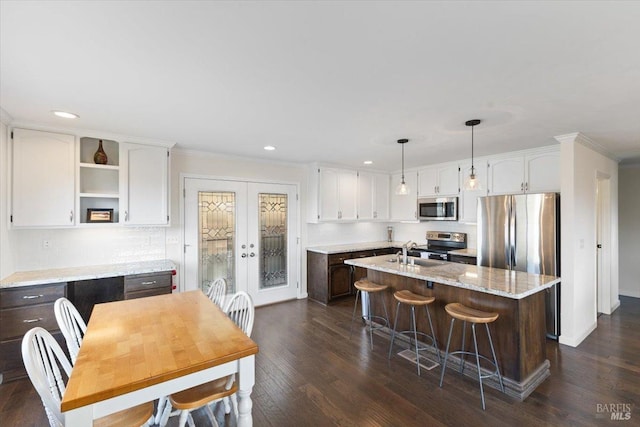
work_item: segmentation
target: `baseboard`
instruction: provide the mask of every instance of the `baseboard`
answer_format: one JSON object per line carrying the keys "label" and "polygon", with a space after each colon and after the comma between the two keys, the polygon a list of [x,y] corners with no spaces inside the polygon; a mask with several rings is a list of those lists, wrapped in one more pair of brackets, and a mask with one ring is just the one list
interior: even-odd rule
{"label": "baseboard", "polygon": [[636,290],[619,289],[619,295],[621,296],[625,296],[637,298],[640,298],[640,289]]}
{"label": "baseboard", "polygon": [[597,321],[579,335],[577,337],[573,337],[569,336],[565,333],[561,334],[559,338],[559,343],[565,345],[573,347],[577,347],[584,339],[597,328]]}

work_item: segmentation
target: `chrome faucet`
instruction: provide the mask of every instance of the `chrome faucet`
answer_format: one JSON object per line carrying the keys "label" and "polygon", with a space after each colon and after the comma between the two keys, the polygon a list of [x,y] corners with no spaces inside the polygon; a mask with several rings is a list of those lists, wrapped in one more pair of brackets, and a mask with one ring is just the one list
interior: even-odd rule
{"label": "chrome faucet", "polygon": [[402,264],[408,264],[408,259],[407,254],[408,256],[408,250],[415,248],[417,245],[416,243],[410,240],[403,244],[402,249]]}

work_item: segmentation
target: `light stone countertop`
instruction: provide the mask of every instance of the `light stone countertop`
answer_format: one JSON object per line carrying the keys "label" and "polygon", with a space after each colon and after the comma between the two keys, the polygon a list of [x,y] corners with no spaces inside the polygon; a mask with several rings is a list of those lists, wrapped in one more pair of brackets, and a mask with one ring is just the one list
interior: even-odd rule
{"label": "light stone countertop", "polygon": [[316,246],[308,247],[306,249],[313,252],[324,254],[331,254],[349,252],[390,248],[401,248],[404,242],[397,242],[380,241],[376,242],[369,242],[348,244]]}
{"label": "light stone countertop", "polygon": [[437,266],[427,267],[415,265],[405,265],[388,261],[397,257],[387,255],[346,260],[345,264],[403,276],[472,290],[514,299],[521,299],[546,289],[561,281],[561,277],[533,274],[522,272],[442,261]]}
{"label": "light stone countertop", "polygon": [[449,254],[463,256],[471,257],[475,257],[477,256],[477,252],[475,248],[465,248],[467,249],[463,249],[448,251]]}
{"label": "light stone countertop", "polygon": [[171,260],[162,260],[146,261],[126,263],[89,266],[42,270],[17,272],[1,280],[0,281],[0,289],[36,285],[94,279],[167,271],[175,270],[176,266]]}

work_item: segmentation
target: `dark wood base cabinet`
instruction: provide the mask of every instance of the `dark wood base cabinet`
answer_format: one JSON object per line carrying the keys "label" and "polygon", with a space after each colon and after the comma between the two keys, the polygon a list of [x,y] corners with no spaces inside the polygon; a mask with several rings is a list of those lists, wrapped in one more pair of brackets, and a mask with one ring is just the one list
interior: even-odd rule
{"label": "dark wood base cabinet", "polygon": [[54,304],[57,299],[67,295],[67,283],[58,283],[54,284],[40,285],[4,289],[0,290],[0,372],[2,376],[2,383],[26,376],[21,353],[21,344],[24,334],[33,327],[40,326],[52,333],[63,349],[65,348],[64,340],[58,328],[54,313]]}
{"label": "dark wood base cabinet", "polygon": [[367,276],[367,270],[362,268],[357,268],[344,264],[344,261],[348,259],[370,257],[379,255],[395,253],[394,247],[374,250],[325,254],[311,251],[307,251],[307,285],[309,298],[324,304],[330,303],[331,301],[341,297],[353,295],[353,283],[358,280]]}
{"label": "dark wood base cabinet", "polygon": [[66,297],[75,305],[84,319],[88,321],[94,305],[100,303],[172,293],[172,271],[152,273],[87,280],[71,282],[0,289],[0,383],[27,376],[21,354],[21,344],[24,334],[37,325],[48,330],[66,352],[66,344],[56,322],[54,311],[54,302],[61,297]]}

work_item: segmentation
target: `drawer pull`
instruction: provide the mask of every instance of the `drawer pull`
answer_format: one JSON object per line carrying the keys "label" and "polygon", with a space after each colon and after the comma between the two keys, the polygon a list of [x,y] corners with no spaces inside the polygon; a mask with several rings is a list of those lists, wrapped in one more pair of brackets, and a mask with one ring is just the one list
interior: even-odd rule
{"label": "drawer pull", "polygon": [[41,294],[39,295],[26,295],[21,298],[25,299],[34,299],[43,297],[43,295]]}
{"label": "drawer pull", "polygon": [[142,285],[151,285],[156,284],[156,283],[155,279],[154,281],[141,282]]}
{"label": "drawer pull", "polygon": [[27,319],[23,320],[23,323],[32,323],[39,322],[43,320],[43,318],[38,318],[34,319]]}

